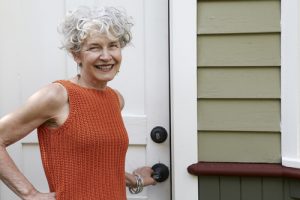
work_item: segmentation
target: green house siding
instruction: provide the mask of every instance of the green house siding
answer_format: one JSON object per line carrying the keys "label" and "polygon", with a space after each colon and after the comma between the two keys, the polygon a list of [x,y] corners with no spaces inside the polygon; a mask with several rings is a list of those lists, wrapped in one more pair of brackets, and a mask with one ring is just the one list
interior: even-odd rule
{"label": "green house siding", "polygon": [[251,33],[274,32],[279,32],[280,28],[279,27],[280,16],[279,14],[280,8],[280,4],[278,0],[251,0],[253,1],[245,0],[203,0],[198,0],[198,26],[197,30],[198,34],[206,34],[239,33]]}
{"label": "green house siding", "polygon": [[[248,67],[244,68],[240,67],[216,67],[212,68],[198,67],[198,99],[213,98],[222,98],[226,99],[230,98],[241,99],[254,99],[261,98],[266,99],[271,98],[280,99],[280,68],[272,67],[268,68],[264,67]],[[257,85],[261,85],[264,87],[257,87]],[[235,83],[239,83],[238,85]]]}
{"label": "green house siding", "polygon": [[198,67],[264,67],[274,67],[280,65],[280,37],[279,33],[264,33],[266,34],[258,33],[252,34],[219,34],[211,35],[198,35],[198,52],[197,59]]}
{"label": "green house siding", "polygon": [[[209,132],[201,131],[198,138],[198,142],[200,150],[198,155],[200,160],[204,160],[208,162],[224,161],[239,162],[249,162],[249,160],[254,160],[261,163],[265,162],[270,163],[280,162],[280,159],[277,158],[280,153],[280,134],[278,133],[250,132],[252,133],[240,132]],[[202,149],[205,149],[206,152],[203,152]]]}
{"label": "green house siding", "polygon": [[280,0],[198,0],[197,41],[198,105],[198,149],[199,161],[218,162],[280,163],[281,159],[280,138],[280,13]]}

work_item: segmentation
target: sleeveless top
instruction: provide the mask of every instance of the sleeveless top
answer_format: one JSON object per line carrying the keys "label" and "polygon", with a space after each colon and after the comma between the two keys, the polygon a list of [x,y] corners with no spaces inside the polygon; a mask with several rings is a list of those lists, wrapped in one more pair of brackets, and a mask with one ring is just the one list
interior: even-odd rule
{"label": "sleeveless top", "polygon": [[128,136],[122,119],[119,100],[117,95],[113,89],[107,87],[102,91],[82,87],[69,81],[62,81],[56,81],[63,85],[66,89],[68,93],[69,103],[69,115],[64,124],[57,128],[48,128],[42,125],[38,129],[38,136],[42,161],[49,186],[51,192],[56,192],[56,200],[126,200],[125,167],[125,157],[128,146]]}

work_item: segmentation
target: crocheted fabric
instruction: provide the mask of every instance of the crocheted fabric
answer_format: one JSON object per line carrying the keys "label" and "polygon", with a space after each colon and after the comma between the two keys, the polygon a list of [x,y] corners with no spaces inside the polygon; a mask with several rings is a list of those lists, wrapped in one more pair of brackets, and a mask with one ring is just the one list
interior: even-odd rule
{"label": "crocheted fabric", "polygon": [[56,129],[43,126],[38,127],[38,136],[42,160],[50,191],[56,192],[56,200],[126,200],[125,171],[125,157],[128,146],[128,136],[121,116],[119,99],[114,90],[108,87],[102,91],[82,87],[69,81],[56,81],[65,87],[68,93],[69,101],[69,115],[66,121],[63,125]]}

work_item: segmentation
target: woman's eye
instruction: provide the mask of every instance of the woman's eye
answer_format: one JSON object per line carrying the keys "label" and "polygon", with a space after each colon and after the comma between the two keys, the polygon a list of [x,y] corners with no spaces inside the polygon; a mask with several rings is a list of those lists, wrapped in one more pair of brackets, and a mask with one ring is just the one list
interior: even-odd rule
{"label": "woman's eye", "polygon": [[99,51],[101,49],[98,47],[92,47],[88,48],[88,51]]}
{"label": "woman's eye", "polygon": [[120,46],[118,44],[114,43],[109,46],[113,48],[118,48]]}

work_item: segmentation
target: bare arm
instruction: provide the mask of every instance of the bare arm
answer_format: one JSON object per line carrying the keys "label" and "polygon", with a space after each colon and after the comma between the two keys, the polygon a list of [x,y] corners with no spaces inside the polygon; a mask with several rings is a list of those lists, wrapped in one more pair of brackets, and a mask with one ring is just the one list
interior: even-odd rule
{"label": "bare arm", "polygon": [[10,189],[23,199],[55,199],[54,193],[45,194],[39,193],[20,171],[15,164],[7,152],[6,148],[7,146],[16,142],[24,137],[36,128],[47,121],[56,117],[61,109],[67,102],[67,96],[63,87],[57,84],[51,84],[43,88],[30,97],[26,103],[22,107],[0,119],[0,178]]}
{"label": "bare arm", "polygon": [[[133,174],[131,174],[127,172],[125,173],[126,177],[126,186],[130,186],[135,187],[136,185],[136,179],[134,173],[141,175],[141,178],[142,176],[144,182],[144,186],[151,185],[155,185],[156,183],[156,182],[151,176],[153,172],[153,170],[149,167],[145,166],[140,168],[139,168],[135,170]],[[114,91],[117,93],[120,104],[121,111],[124,107],[125,103],[123,96],[121,94],[121,93],[116,90]]]}

